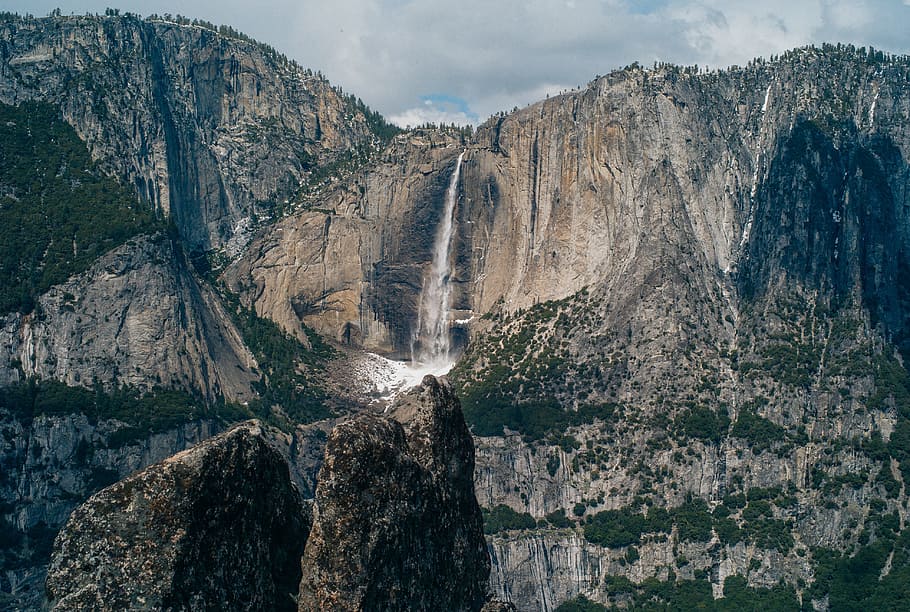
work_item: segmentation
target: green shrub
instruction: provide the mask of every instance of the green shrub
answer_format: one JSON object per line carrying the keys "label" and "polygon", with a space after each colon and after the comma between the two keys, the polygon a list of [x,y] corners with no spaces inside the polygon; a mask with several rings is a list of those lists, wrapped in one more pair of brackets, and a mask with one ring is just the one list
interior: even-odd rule
{"label": "green shrub", "polygon": [[704,406],[698,406],[683,412],[676,418],[674,425],[677,431],[687,438],[696,439],[718,444],[726,437],[730,423],[730,420],[725,410],[719,412]]}
{"label": "green shrub", "polygon": [[669,534],[676,524],[680,539],[705,542],[711,540],[713,520],[711,515],[707,510],[707,504],[701,498],[695,498],[678,507],[669,510],[652,506],[645,515],[631,508],[603,511],[589,517],[584,529],[584,537],[590,542],[611,548],[617,548],[640,543],[644,534]]}
{"label": "green shrub", "polygon": [[700,498],[694,498],[672,511],[672,517],[677,527],[680,540],[706,542],[712,539],[712,531],[713,519],[708,510],[706,502]]}
{"label": "green shrub", "polygon": [[732,428],[732,435],[745,440],[752,448],[754,452],[759,453],[770,448],[773,444],[786,441],[786,431],[781,427],[762,417],[756,413],[754,409],[744,407],[739,414]]}
{"label": "green shrub", "polygon": [[250,413],[235,405],[218,402],[208,405],[200,399],[181,391],[160,389],[144,391],[126,387],[106,392],[99,386],[92,390],[79,387],[71,387],[56,381],[30,379],[23,383],[0,389],[0,408],[7,410],[21,420],[27,422],[38,416],[62,416],[74,414],[83,414],[93,421],[117,419],[126,425],[108,435],[107,443],[109,447],[116,448],[155,433],[165,431],[186,423],[203,418],[214,418],[226,422],[233,422],[252,417]]}
{"label": "green shrub", "polygon": [[589,518],[584,528],[584,537],[590,542],[611,548],[617,548],[640,543],[642,535],[656,530],[643,514],[627,509],[601,511]]}
{"label": "green shrub", "polygon": [[489,535],[509,530],[533,529],[537,527],[537,523],[530,514],[526,512],[522,513],[517,512],[507,505],[499,504],[491,509],[481,508],[484,522],[484,532]]}
{"label": "green shrub", "polygon": [[716,518],[714,522],[714,528],[721,543],[728,545],[733,545],[742,540],[743,536],[736,522],[732,519],[724,517],[725,518]]}
{"label": "green shrub", "polygon": [[93,161],[85,144],[78,137],[74,129],[62,120],[59,109],[44,103],[27,102],[17,107],[0,104],[0,185],[4,186],[0,200],[0,296],[0,313],[16,310],[29,313],[35,306],[37,297],[53,286],[86,269],[101,255],[141,233],[153,233],[164,229],[164,224],[155,220],[150,204],[140,202],[132,191],[104,175]]}
{"label": "green shrub", "polygon": [[546,515],[546,521],[555,528],[565,528],[571,526],[572,524],[563,510],[557,510]]}
{"label": "green shrub", "polygon": [[797,611],[801,609],[795,591],[792,587],[781,585],[770,588],[755,588],[749,587],[746,578],[734,575],[725,578],[723,591],[724,599],[718,601],[718,608],[722,610],[742,610]]}
{"label": "green shrub", "polygon": [[574,598],[564,602],[557,607],[555,612],[603,612],[609,609],[601,604],[588,600],[584,595],[579,595]]}

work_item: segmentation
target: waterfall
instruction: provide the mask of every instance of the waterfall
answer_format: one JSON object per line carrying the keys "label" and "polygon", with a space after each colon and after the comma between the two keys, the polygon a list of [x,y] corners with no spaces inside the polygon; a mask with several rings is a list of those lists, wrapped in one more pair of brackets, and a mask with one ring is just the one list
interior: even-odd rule
{"label": "waterfall", "polygon": [[413,332],[411,351],[413,364],[436,367],[450,365],[451,357],[449,312],[451,308],[451,287],[450,283],[452,240],[455,225],[454,213],[461,167],[465,151],[458,158],[446,192],[443,217],[437,229],[434,245],[432,265],[428,275],[424,280],[419,300],[417,329]]}

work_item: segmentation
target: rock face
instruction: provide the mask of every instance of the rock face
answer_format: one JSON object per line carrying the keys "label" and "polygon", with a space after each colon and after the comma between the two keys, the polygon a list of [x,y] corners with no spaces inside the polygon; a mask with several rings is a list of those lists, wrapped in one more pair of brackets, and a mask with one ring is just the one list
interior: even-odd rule
{"label": "rock face", "polygon": [[420,132],[396,137],[379,161],[349,183],[334,191],[309,210],[286,218],[252,244],[246,253],[225,272],[224,279],[259,315],[273,319],[288,331],[303,338],[302,322],[337,342],[407,357],[422,282],[423,270],[430,259],[437,222],[441,214],[445,190],[460,148],[458,139],[433,132]]}
{"label": "rock face", "polygon": [[451,386],[428,375],[421,386],[402,398],[392,411],[393,418],[361,416],[337,426],[327,441],[325,460],[316,493],[313,528],[303,556],[299,610],[479,610],[485,603],[490,563],[482,532],[482,521],[473,490],[473,445]]}
{"label": "rock face", "polygon": [[224,247],[231,255],[244,245],[255,220],[287,200],[314,165],[331,161],[341,152],[372,144],[373,137],[361,112],[323,79],[286,60],[272,50],[228,32],[220,34],[203,26],[142,19],[131,15],[102,17],[4,18],[0,23],[0,100],[11,105],[35,98],[60,105],[66,119],[110,171],[136,186],[138,193],[174,220],[190,250]]}
{"label": "rock face", "polygon": [[[752,587],[786,582],[824,608],[824,595],[811,588],[817,548],[853,551],[908,522],[906,482],[910,473],[910,379],[904,366],[910,341],[910,69],[907,60],[841,46],[792,51],[775,60],[708,74],[671,66],[619,70],[574,91],[488,121],[469,139],[427,130],[399,136],[374,164],[306,200],[301,209],[264,231],[242,252],[255,217],[281,204],[312,167],[371,142],[363,117],[324,83],[254,44],[201,27],[113,18],[5,19],[0,26],[0,101],[54,101],[104,164],[172,218],[190,250],[217,248],[236,258],[222,278],[249,305],[304,341],[303,323],[342,343],[406,356],[423,277],[455,157],[466,147],[458,196],[453,281],[458,333],[472,340],[452,376],[478,436],[476,491],[482,506],[505,505],[551,526],[527,531],[504,529],[492,538],[494,591],[524,610],[550,610],[577,592],[606,603],[613,574],[632,580],[701,577],[719,597],[727,576],[744,575]],[[91,379],[151,386],[159,379],[213,396],[245,397],[254,365],[219,309],[183,265],[153,263],[180,259],[153,239],[141,239],[105,257],[92,271],[48,292],[34,316],[7,316],[0,330],[0,384],[33,374],[88,385]],[[466,575],[469,569],[430,570],[444,554],[393,519],[408,516],[431,533],[453,517],[432,509],[450,485],[442,466],[458,464],[409,425],[364,416],[333,433],[316,500],[323,508],[306,555],[315,571],[302,580],[302,601],[347,607],[436,603],[412,594],[437,575]],[[675,524],[631,547],[601,545],[585,537],[585,528],[598,513],[678,509],[694,499],[709,529],[694,540]],[[363,450],[381,470],[371,473],[348,447]],[[298,454],[309,488],[316,459]],[[400,477],[413,479],[420,495],[389,485]],[[422,549],[421,561],[407,556],[401,537]],[[333,559],[329,547],[349,547],[357,553]],[[411,582],[394,577],[407,566]],[[130,309],[141,302],[151,317]]]}
{"label": "rock face", "polygon": [[[849,450],[891,444],[891,433],[907,427],[903,364],[908,327],[910,102],[907,61],[845,47],[797,50],[773,61],[707,74],[677,67],[631,68],[598,78],[586,87],[487,122],[467,144],[459,190],[454,268],[456,309],[473,316],[469,349],[453,374],[467,412],[484,439],[478,443],[478,497],[486,507],[503,503],[538,520],[555,511],[586,516],[610,509],[644,511],[645,501],[670,509],[694,496],[727,512],[725,498],[763,489],[781,491],[760,523],[791,534],[795,543],[784,552],[748,537],[692,552],[692,564],[720,596],[725,578],[735,572],[759,587],[783,577],[794,586],[811,571],[813,546],[849,550],[877,520],[869,503],[906,518],[901,475],[893,466],[909,461],[899,447],[882,454]],[[416,295],[439,213],[425,225],[401,224],[420,198],[396,199],[402,212],[365,222],[383,195],[428,173],[440,188],[462,144],[454,140],[425,166],[419,163],[421,142],[402,137],[385,159],[280,226],[290,238],[264,237],[225,276],[258,310],[292,330],[301,316],[325,334],[378,350],[404,354],[416,311],[411,297],[390,318],[372,301],[389,281],[373,263],[392,256],[363,247],[366,228],[396,240],[421,227],[401,295]],[[615,549],[565,544],[566,533],[513,534],[523,555],[504,545],[493,573],[499,595],[513,594],[519,609],[550,609],[575,592],[605,602],[601,565],[632,580],[668,575],[661,552],[614,564]],[[733,508],[730,520],[748,533],[750,512]],[[526,435],[528,446],[503,436],[503,424]],[[291,295],[307,306],[294,312]],[[864,477],[846,486],[852,471]],[[675,536],[676,550],[691,544]]]}
{"label": "rock face", "polygon": [[56,379],[88,387],[96,380],[106,386],[178,387],[211,399],[222,398],[243,403],[255,395],[250,386],[260,378],[254,361],[216,295],[199,280],[187,259],[202,264],[201,252],[213,249],[230,258],[238,255],[258,225],[277,213],[311,173],[346,156],[366,154],[379,145],[360,104],[336,90],[323,78],[287,60],[269,48],[228,29],[215,30],[213,26],[125,16],[22,18],[7,14],[0,18],[0,102],[15,104],[36,100],[57,106],[104,170],[134,188],[140,199],[174,224],[170,243],[161,236],[141,238],[103,257],[91,270],[42,296],[39,311],[29,316],[9,315],[0,320],[0,384],[14,383],[24,375]]}
{"label": "rock face", "polygon": [[[878,455],[870,447],[906,427],[903,393],[882,367],[906,381],[904,339],[907,333],[907,258],[909,115],[906,60],[872,59],[853,49],[798,50],[777,61],[704,76],[671,68],[625,70],[595,80],[586,88],[530,107],[482,126],[463,169],[464,213],[474,224],[474,245],[481,230],[496,238],[474,253],[466,274],[474,280],[473,309],[494,314],[475,325],[469,351],[454,373],[467,412],[492,435],[505,423],[538,441],[491,437],[478,442],[478,497],[484,507],[503,503],[538,520],[555,511],[589,517],[605,510],[643,511],[643,499],[673,509],[693,495],[726,512],[732,496],[776,487],[792,496],[772,503],[768,519],[796,540],[790,550],[754,546],[754,538],[717,541],[682,555],[721,592],[726,575],[743,575],[756,587],[784,577],[791,585],[812,572],[811,547],[851,549],[881,516],[867,511],[870,499],[884,500],[881,512],[905,514],[900,485],[886,485],[903,450]],[[548,529],[534,535],[504,534],[493,549],[495,591],[525,609],[550,610],[575,592],[603,602],[609,595],[602,576],[619,574],[637,583],[647,576],[662,577],[669,561],[642,545],[634,562],[616,563],[616,551]],[[533,433],[534,424],[553,418],[555,403],[564,411],[591,410],[574,428],[555,421],[556,436],[570,434],[569,444],[556,445]],[[745,513],[730,513],[738,526],[749,530]],[[842,485],[851,473],[862,475],[849,486]]]}
{"label": "rock face", "polygon": [[142,236],[100,258],[91,269],[54,288],[39,299],[39,311],[27,316],[7,314],[0,329],[0,363],[17,365],[3,369],[7,383],[17,381],[20,369],[24,376],[59,380],[73,386],[91,386],[95,381],[107,387],[123,385],[146,388],[158,385],[194,390],[210,399],[219,397],[242,402],[254,396],[250,383],[259,379],[256,362],[212,289],[200,284],[181,259],[181,253],[165,235],[152,236]]}
{"label": "rock face", "polygon": [[287,463],[257,422],[244,423],[99,492],[74,512],[58,536],[47,580],[48,605],[55,610],[162,608],[180,610],[206,609],[287,610],[295,608],[293,597],[300,579],[298,563],[309,529],[306,510],[298,490],[291,483]]}

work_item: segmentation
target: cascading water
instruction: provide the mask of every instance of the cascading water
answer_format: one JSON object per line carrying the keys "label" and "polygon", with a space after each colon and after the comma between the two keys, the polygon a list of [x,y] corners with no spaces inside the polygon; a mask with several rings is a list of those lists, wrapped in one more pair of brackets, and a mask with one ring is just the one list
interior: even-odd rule
{"label": "cascading water", "polygon": [[417,327],[412,336],[412,367],[447,371],[452,362],[450,336],[451,283],[450,285],[452,240],[455,227],[454,212],[462,163],[465,151],[458,156],[455,168],[446,191],[443,217],[439,225],[435,239],[432,264],[429,275],[425,278],[419,300]]}
{"label": "cascading water", "polygon": [[454,362],[450,338],[450,314],[452,297],[450,284],[453,236],[455,231],[455,208],[461,168],[465,151],[458,156],[445,196],[443,216],[439,224],[435,238],[431,268],[424,280],[419,298],[418,321],[411,338],[411,363],[394,361],[376,354],[366,353],[361,363],[362,373],[358,375],[365,377],[373,387],[369,392],[378,401],[387,403],[399,393],[420,383],[425,375],[441,376],[448,373]]}

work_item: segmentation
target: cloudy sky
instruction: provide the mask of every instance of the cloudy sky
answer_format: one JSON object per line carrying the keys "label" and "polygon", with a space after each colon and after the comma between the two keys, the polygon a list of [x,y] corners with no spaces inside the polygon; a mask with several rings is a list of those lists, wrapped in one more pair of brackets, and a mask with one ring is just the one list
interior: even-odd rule
{"label": "cloudy sky", "polygon": [[401,125],[433,121],[476,123],[499,111],[525,105],[552,93],[587,83],[592,77],[637,61],[648,66],[656,60],[718,67],[744,63],[756,56],[768,56],[796,46],[825,41],[852,43],[898,53],[910,53],[910,0],[449,0],[197,0],[191,3],[179,0],[0,0],[0,10],[44,15],[58,6],[65,13],[103,12],[108,5],[140,14],[181,14],[231,26],[272,45],[305,66],[321,71],[331,80]]}

